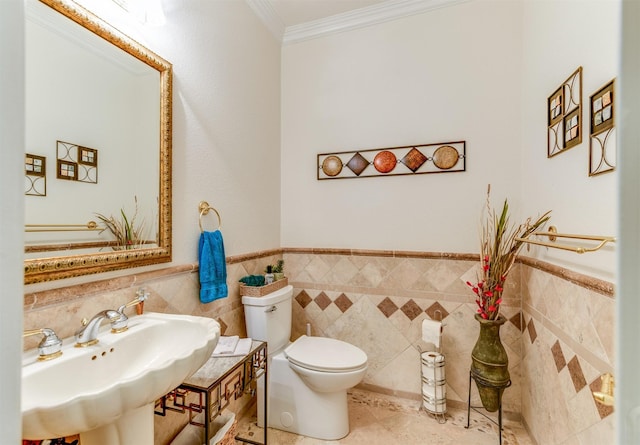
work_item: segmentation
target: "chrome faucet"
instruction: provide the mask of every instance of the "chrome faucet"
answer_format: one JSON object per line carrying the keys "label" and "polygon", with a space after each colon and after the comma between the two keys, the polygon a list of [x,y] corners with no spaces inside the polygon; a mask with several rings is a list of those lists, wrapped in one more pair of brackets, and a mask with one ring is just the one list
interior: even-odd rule
{"label": "chrome faucet", "polygon": [[126,331],[128,328],[128,318],[124,312],[126,308],[134,306],[138,306],[139,309],[138,314],[142,314],[142,309],[144,302],[150,294],[146,292],[144,288],[140,288],[136,293],[136,298],[130,302],[126,304],[120,306],[117,311],[120,314],[118,319],[112,322],[112,326],[111,333],[118,333]]}
{"label": "chrome faucet", "polygon": [[34,335],[41,334],[44,336],[38,346],[38,351],[39,353],[38,360],[43,361],[52,359],[62,355],[61,346],[62,348],[62,342],[52,329],[48,328],[38,329],[28,330],[23,332],[23,337],[26,337]]}
{"label": "chrome faucet", "polygon": [[93,316],[88,322],[84,318],[82,323],[83,327],[78,330],[75,334],[76,343],[76,347],[84,347],[93,345],[98,342],[97,336],[102,322],[104,319],[108,319],[112,324],[120,319],[121,315],[120,312],[113,310],[104,310]]}

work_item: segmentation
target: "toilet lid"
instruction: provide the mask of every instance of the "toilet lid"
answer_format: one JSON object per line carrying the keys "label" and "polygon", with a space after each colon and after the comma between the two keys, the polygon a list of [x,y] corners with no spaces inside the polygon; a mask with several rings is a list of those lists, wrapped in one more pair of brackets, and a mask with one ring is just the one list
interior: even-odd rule
{"label": "toilet lid", "polygon": [[367,362],[367,356],[364,351],[357,347],[348,343],[335,339],[320,337],[310,337],[303,335],[283,351],[290,361],[304,368],[322,371],[348,371],[362,368]]}

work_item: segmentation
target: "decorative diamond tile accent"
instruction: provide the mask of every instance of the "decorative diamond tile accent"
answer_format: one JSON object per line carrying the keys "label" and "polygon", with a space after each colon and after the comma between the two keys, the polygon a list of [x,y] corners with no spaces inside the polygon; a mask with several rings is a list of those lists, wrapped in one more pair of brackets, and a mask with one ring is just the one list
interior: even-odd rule
{"label": "decorative diamond tile accent", "polygon": [[524,330],[523,320],[523,316],[521,312],[519,312],[509,319],[510,322],[513,323],[520,332],[523,332]]}
{"label": "decorative diamond tile accent", "polygon": [[[598,402],[594,398],[594,402],[599,414],[601,419],[603,419],[608,416],[614,412],[614,406],[607,406],[603,404]],[[589,385],[591,393],[601,391],[602,382],[600,377],[598,377]]]}
{"label": "decorative diamond tile accent", "polygon": [[388,318],[389,317],[395,312],[399,309],[398,308],[394,302],[388,297],[387,297],[377,306],[382,313]]}
{"label": "decorative diamond tile accent", "polygon": [[306,308],[307,305],[313,301],[307,293],[303,289],[295,298],[295,300],[300,304],[302,308]]}
{"label": "decorative diamond tile accent", "polygon": [[414,172],[425,162],[429,159],[422,153],[414,147],[400,160],[407,168]]}
{"label": "decorative diamond tile accent", "polygon": [[562,351],[561,345],[557,340],[551,348],[551,350],[558,373],[566,366],[566,360]]}
{"label": "decorative diamond tile accent", "polygon": [[334,302],[334,303],[343,313],[347,311],[353,304],[353,303],[343,292]]}
{"label": "decorative diamond tile accent", "polygon": [[425,310],[425,313],[433,320],[440,320],[440,313],[443,321],[449,314],[448,311],[437,301],[434,303]]}
{"label": "decorative diamond tile accent", "polygon": [[422,313],[422,309],[415,303],[413,299],[411,299],[400,308],[403,313],[412,321]]}
{"label": "decorative diamond tile accent", "polygon": [[321,292],[314,300],[317,305],[323,310],[324,310],[330,305],[332,301],[331,300],[324,292]]}
{"label": "decorative diamond tile accent", "polygon": [[527,325],[527,329],[529,334],[529,336],[531,343],[535,343],[534,342],[537,337],[537,333],[534,324],[533,318],[532,317]]}
{"label": "decorative diamond tile accent", "polygon": [[568,363],[567,365],[576,393],[583,389],[587,384],[577,356],[574,356]]}
{"label": "decorative diamond tile accent", "polygon": [[220,332],[223,336],[229,326],[220,318],[217,319],[217,320],[220,325]]}
{"label": "decorative diamond tile accent", "polygon": [[347,162],[346,166],[350,169],[358,176],[363,172],[370,163],[358,152]]}

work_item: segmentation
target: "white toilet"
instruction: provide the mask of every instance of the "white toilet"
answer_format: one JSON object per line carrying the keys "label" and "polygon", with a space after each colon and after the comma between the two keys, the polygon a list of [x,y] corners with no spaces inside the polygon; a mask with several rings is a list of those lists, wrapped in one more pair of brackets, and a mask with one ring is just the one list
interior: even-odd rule
{"label": "white toilet", "polygon": [[[290,285],[262,297],[242,296],[248,337],[268,342],[268,426],[274,428],[322,440],[335,440],[345,437],[349,432],[347,390],[362,381],[367,368],[367,356],[361,349],[348,343],[331,338],[302,336],[290,344],[293,287]],[[258,407],[259,425],[264,417],[263,409],[264,404],[259,400]],[[259,386],[258,391],[259,399],[261,391]]]}

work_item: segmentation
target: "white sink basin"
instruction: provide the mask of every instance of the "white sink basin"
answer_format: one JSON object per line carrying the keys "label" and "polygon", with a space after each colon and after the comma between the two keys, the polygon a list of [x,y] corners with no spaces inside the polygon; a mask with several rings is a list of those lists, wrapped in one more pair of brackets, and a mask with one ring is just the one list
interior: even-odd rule
{"label": "white sink basin", "polygon": [[153,444],[153,407],[156,400],[179,385],[208,360],[220,336],[220,325],[210,318],[173,314],[148,313],[129,318],[129,330],[116,334],[111,333],[109,323],[105,322],[98,337],[99,344],[77,349],[74,338],[63,339],[62,356],[48,361],[37,361],[37,350],[24,352],[22,367],[22,413],[23,439],[43,439],[60,437],[80,433],[82,445],[95,443],[122,444]]}

